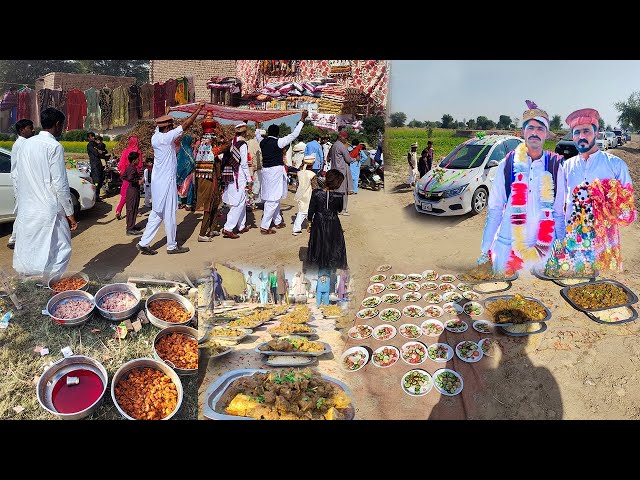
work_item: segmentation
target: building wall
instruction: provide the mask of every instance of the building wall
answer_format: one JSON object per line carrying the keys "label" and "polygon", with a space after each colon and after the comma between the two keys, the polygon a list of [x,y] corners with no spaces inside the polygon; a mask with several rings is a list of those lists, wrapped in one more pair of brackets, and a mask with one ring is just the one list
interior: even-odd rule
{"label": "building wall", "polygon": [[169,79],[174,79],[183,76],[193,76],[195,85],[195,93],[197,102],[198,100],[210,101],[210,91],[207,87],[207,83],[213,76],[232,77],[236,76],[236,60],[150,60],[150,83],[164,82]]}
{"label": "building wall", "polygon": [[93,87],[97,89],[102,88],[106,86],[112,89],[121,85],[128,87],[136,82],[136,77],[125,77],[90,74],[80,74],[52,72],[36,80],[36,89],[46,88],[54,90],[67,90],[78,89],[83,91]]}

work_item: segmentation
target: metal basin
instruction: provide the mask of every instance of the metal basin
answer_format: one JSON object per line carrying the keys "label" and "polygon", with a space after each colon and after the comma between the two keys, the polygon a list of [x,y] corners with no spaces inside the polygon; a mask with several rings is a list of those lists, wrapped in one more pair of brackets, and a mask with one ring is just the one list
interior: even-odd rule
{"label": "metal basin", "polygon": [[149,358],[138,358],[125,363],[118,369],[113,378],[111,384],[111,394],[112,400],[118,411],[125,419],[132,420],[137,420],[122,410],[115,397],[115,387],[121,379],[125,378],[130,371],[139,368],[143,368],[150,367],[165,373],[172,381],[176,386],[178,396],[177,405],[173,412],[161,420],[168,420],[176,414],[180,408],[183,398],[183,387],[180,378],[173,369],[161,361]]}
{"label": "metal basin", "polygon": [[153,344],[154,346],[154,355],[157,359],[166,363],[173,368],[178,375],[192,375],[197,374],[198,368],[189,369],[176,367],[171,361],[162,359],[155,348],[156,343],[165,336],[174,333],[178,333],[186,335],[188,337],[193,339],[197,342],[198,331],[194,328],[182,325],[178,325],[164,328],[155,336]]}
{"label": "metal basin", "polygon": [[[103,317],[112,321],[121,321],[132,317],[139,311],[141,296],[139,289],[128,284],[124,283],[115,283],[103,287],[96,293],[95,297],[96,311]],[[113,292],[126,292],[134,295],[138,302],[135,306],[120,312],[110,312],[99,307],[99,304],[103,297]]]}
{"label": "metal basin", "polygon": [[48,288],[55,292],[60,292],[52,288],[53,284],[62,279],[77,276],[82,278],[86,282],[84,286],[83,286],[76,290],[80,290],[87,291],[89,284],[89,277],[83,272],[68,272],[56,275],[50,278],[48,284]]}
{"label": "metal basin", "polygon": [[[147,316],[150,322],[155,326],[162,329],[173,326],[188,325],[193,319],[195,312],[195,308],[191,302],[186,298],[176,293],[164,292],[151,295],[146,301],[145,308]],[[148,306],[155,300],[174,300],[181,304],[190,314],[189,320],[182,322],[167,322],[158,318],[151,313]]]}
{"label": "metal basin", "polygon": [[[54,322],[64,326],[80,326],[87,322],[92,316],[96,307],[94,297],[88,292],[80,290],[68,290],[57,294],[50,298],[46,307],[46,314],[50,316]],[[60,304],[71,299],[85,299],[90,301],[93,305],[91,310],[87,313],[79,317],[70,319],[61,319],[54,317],[53,313]]]}
{"label": "metal basin", "polygon": [[[75,355],[70,357],[62,359],[56,362],[43,373],[37,384],[36,391],[38,400],[41,406],[50,413],[62,419],[69,420],[75,420],[84,418],[93,414],[101,402],[107,389],[108,381],[108,375],[106,369],[97,361],[90,357],[79,355]],[[81,411],[67,414],[57,412],[53,405],[52,396],[53,390],[58,380],[71,371],[77,370],[80,368],[88,370],[99,376],[103,384],[103,389],[101,395],[92,405]]]}

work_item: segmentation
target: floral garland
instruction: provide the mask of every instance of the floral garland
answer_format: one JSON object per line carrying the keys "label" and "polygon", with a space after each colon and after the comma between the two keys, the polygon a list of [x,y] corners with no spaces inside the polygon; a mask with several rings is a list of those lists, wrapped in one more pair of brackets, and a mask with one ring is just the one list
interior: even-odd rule
{"label": "floral garland", "polygon": [[551,245],[555,224],[553,217],[553,205],[554,201],[553,188],[553,178],[550,172],[544,171],[540,183],[541,215],[539,221],[538,237],[535,247],[527,247],[525,241],[527,216],[528,178],[529,163],[527,157],[527,148],[523,142],[515,150],[513,169],[515,178],[511,186],[511,217],[513,244],[510,258],[507,264],[507,271],[514,272],[521,269],[526,262],[537,262],[541,256],[545,256]]}
{"label": "floral garland", "polygon": [[432,178],[433,178],[439,183],[441,183],[446,173],[445,169],[441,167],[436,167],[432,169],[431,174]]}

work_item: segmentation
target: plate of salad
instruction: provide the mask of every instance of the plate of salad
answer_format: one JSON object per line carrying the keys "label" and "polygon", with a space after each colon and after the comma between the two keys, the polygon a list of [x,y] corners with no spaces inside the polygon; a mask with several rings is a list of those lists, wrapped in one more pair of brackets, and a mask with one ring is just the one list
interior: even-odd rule
{"label": "plate of salad", "polygon": [[405,289],[410,291],[415,292],[419,290],[421,288],[419,283],[414,281],[408,281],[403,284]]}
{"label": "plate of salad", "polygon": [[391,291],[395,291],[400,290],[403,288],[404,284],[401,282],[392,281],[387,285],[387,289]]}
{"label": "plate of salad", "polygon": [[446,321],[444,325],[446,330],[455,333],[464,333],[468,328],[468,324],[463,321],[459,319],[453,319]]}
{"label": "plate of salad", "polygon": [[465,292],[472,290],[472,286],[468,284],[464,283],[459,283],[457,286],[457,287],[460,291]]}
{"label": "plate of salad", "polygon": [[386,289],[385,285],[381,283],[374,283],[367,288],[367,293],[374,295],[380,294],[382,292]]}
{"label": "plate of salad", "polygon": [[357,318],[362,319],[369,319],[374,317],[378,315],[379,313],[378,309],[372,308],[366,308],[361,310],[356,314]]}
{"label": "plate of salad", "polygon": [[391,293],[383,295],[381,299],[383,303],[391,304],[395,304],[400,303],[401,299],[400,295]]}
{"label": "plate of salad", "polygon": [[481,296],[480,294],[474,291],[470,290],[463,293],[463,297],[468,300],[473,301],[475,301],[480,300]]}
{"label": "plate of salad", "polygon": [[406,338],[413,339],[418,338],[422,333],[421,328],[416,325],[412,324],[404,324],[399,327],[399,332],[402,336]]}
{"label": "plate of salad", "polygon": [[407,275],[400,273],[396,274],[391,275],[390,280],[393,282],[401,282],[406,280],[407,276]]}
{"label": "plate of salad", "polygon": [[444,302],[457,302],[463,299],[464,298],[462,294],[458,292],[454,291],[450,291],[446,293],[442,296]]}
{"label": "plate of salad", "polygon": [[387,324],[383,324],[374,328],[373,331],[372,336],[377,340],[383,341],[388,340],[396,336],[397,330],[393,325]]}
{"label": "plate of salad", "polygon": [[423,280],[423,275],[417,273],[413,273],[407,275],[408,280],[416,282],[419,282]]}
{"label": "plate of salad", "polygon": [[430,281],[434,281],[438,278],[438,274],[433,270],[425,270],[422,274],[423,278],[426,280]]}
{"label": "plate of salad", "polygon": [[363,347],[359,346],[355,346],[346,350],[341,356],[341,363],[342,369],[348,372],[353,372],[359,370],[365,366],[369,359],[369,352]]}
{"label": "plate of salad", "polygon": [[387,276],[383,274],[377,274],[370,277],[370,282],[377,282],[375,283],[383,282],[386,280]]}
{"label": "plate of salad", "polygon": [[463,307],[458,304],[454,302],[448,302],[450,303],[445,303],[442,308],[443,308],[444,312],[451,315],[457,315],[462,313],[463,311]]}
{"label": "plate of salad", "polygon": [[472,325],[473,329],[480,333],[484,334],[488,334],[492,333],[494,327],[493,323],[486,320],[475,320]]}
{"label": "plate of salad", "polygon": [[452,292],[456,290],[456,287],[451,283],[441,283],[438,288],[441,293],[443,293]]}
{"label": "plate of salad", "polygon": [[423,297],[426,301],[428,303],[434,304],[442,302],[442,297],[440,294],[433,292],[428,292],[423,295]]}
{"label": "plate of salad", "polygon": [[372,334],[374,328],[366,324],[362,324],[360,325],[356,325],[350,328],[348,332],[349,338],[358,340],[363,339],[369,338]]}
{"label": "plate of salad", "polygon": [[430,359],[436,362],[440,363],[444,363],[450,360],[453,356],[453,350],[448,344],[444,343],[435,343],[435,344],[428,346],[428,355]]}
{"label": "plate of salad", "polygon": [[476,317],[482,315],[484,309],[480,303],[471,301],[472,302],[468,302],[463,305],[463,311],[467,314],[472,317]]}
{"label": "plate of salad", "polygon": [[384,264],[377,267],[376,271],[380,272],[384,272],[389,270],[393,267],[389,264]]}
{"label": "plate of salad", "polygon": [[437,337],[442,334],[444,330],[444,326],[441,321],[435,320],[425,320],[421,325],[422,331],[425,336],[432,337]]}
{"label": "plate of salad", "polygon": [[457,344],[455,348],[456,354],[460,359],[466,362],[470,363],[474,363],[479,361],[482,357],[483,353],[480,347],[476,342],[466,340]]}
{"label": "plate of salad", "polygon": [[494,357],[498,355],[501,350],[501,346],[498,340],[491,338],[482,338],[478,343],[484,355],[490,357]]}
{"label": "plate of salad", "polygon": [[372,363],[377,367],[381,368],[385,368],[389,367],[393,365],[398,361],[400,357],[400,353],[398,349],[394,346],[382,346],[377,349],[373,352],[372,359]]}
{"label": "plate of salad", "polygon": [[412,365],[419,364],[425,361],[427,354],[427,347],[420,342],[412,341],[413,342],[408,342],[403,345],[400,350],[403,361],[407,363]]}
{"label": "plate of salad", "polygon": [[403,300],[412,302],[417,301],[419,301],[422,297],[422,295],[418,292],[408,292],[402,296]]}
{"label": "plate of salad", "polygon": [[401,318],[402,314],[400,310],[395,308],[387,308],[382,310],[379,314],[379,318],[383,321],[388,322],[396,322]]}
{"label": "plate of salad", "polygon": [[461,375],[453,370],[444,368],[446,369],[440,369],[435,372],[433,376],[434,387],[435,387],[437,391],[446,396],[454,396],[460,393],[463,388],[463,380]]}
{"label": "plate of salad", "polygon": [[377,296],[370,296],[368,297],[367,297],[362,301],[361,306],[371,308],[378,306],[381,302],[381,298]]}
{"label": "plate of salad", "polygon": [[455,282],[456,278],[456,276],[452,274],[444,274],[440,276],[440,280],[443,282],[447,283],[451,283]]}
{"label": "plate of salad", "polygon": [[402,311],[403,315],[410,318],[416,318],[424,316],[424,312],[422,308],[416,305],[411,305],[404,307]]}
{"label": "plate of salad", "polygon": [[437,318],[443,315],[444,312],[442,308],[436,305],[429,305],[424,308],[424,312],[426,316],[433,318]]}
{"label": "plate of salad", "polygon": [[438,284],[434,282],[430,281],[426,282],[423,282],[421,285],[421,289],[428,291],[438,290]]}
{"label": "plate of salad", "polygon": [[425,395],[430,392],[433,386],[431,375],[423,369],[412,369],[403,375],[401,381],[401,385],[405,393],[406,393],[412,396],[420,396]]}

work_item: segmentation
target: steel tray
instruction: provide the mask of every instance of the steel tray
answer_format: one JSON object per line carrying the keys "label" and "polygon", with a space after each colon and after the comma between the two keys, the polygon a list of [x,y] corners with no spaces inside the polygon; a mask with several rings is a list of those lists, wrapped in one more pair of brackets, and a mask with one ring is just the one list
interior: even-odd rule
{"label": "steel tray", "polygon": [[[631,310],[631,315],[627,318],[622,320],[614,321],[610,321],[610,322],[602,320],[596,317],[593,313],[587,312],[582,312],[592,320],[597,323],[608,325],[612,325],[626,323],[634,321],[638,318],[638,312],[631,306],[624,307]],[[620,307],[613,307],[616,308],[622,308]],[[602,310],[605,311],[607,310]]]}
{"label": "steel tray", "polygon": [[255,347],[255,352],[266,355],[295,356],[303,356],[318,357],[331,352],[331,347],[328,343],[324,342],[317,342],[323,344],[325,348],[322,352],[288,352],[270,351],[266,351],[260,350],[260,347],[267,344],[269,342],[264,342]]}
{"label": "steel tray", "polygon": [[316,335],[317,335],[317,330],[316,328],[312,328],[312,332],[294,333],[280,333],[267,331],[272,337],[276,338],[290,335],[294,335],[306,337],[312,337]]}
{"label": "steel tray", "polygon": [[578,280],[582,279],[586,281],[592,281],[599,276],[599,272],[596,268],[593,275],[579,276],[580,275],[573,276],[551,277],[548,276],[543,273],[544,269],[540,272],[540,267],[533,267],[530,272],[536,277],[542,280],[551,281],[555,283],[562,282],[562,280]]}
{"label": "steel tray", "polygon": [[469,281],[461,279],[462,278],[457,277],[460,282],[465,283],[469,285],[478,285],[488,283],[510,283],[516,280],[519,276],[518,272],[515,272],[511,277],[507,277],[498,279],[478,280],[473,280]]}
{"label": "steel tray", "polygon": [[501,332],[505,334],[506,335],[516,337],[520,337],[538,334],[545,332],[547,329],[547,324],[544,322],[533,322],[536,323],[542,323],[542,327],[538,330],[533,332],[515,333],[509,332],[503,328],[501,328]]}
{"label": "steel tray", "polygon": [[[203,415],[207,418],[215,420],[254,420],[253,418],[230,415],[217,411],[222,409],[219,402],[223,394],[232,382],[242,377],[249,376],[259,372],[264,373],[270,371],[263,369],[240,369],[228,372],[220,377],[209,386],[205,394],[205,402],[203,411]],[[355,409],[353,401],[353,397],[350,390],[342,381],[321,374],[321,378],[337,385],[348,395],[351,400],[351,405],[346,412],[346,419],[353,420],[355,416]]]}
{"label": "steel tray", "polygon": [[293,367],[305,367],[313,364],[317,362],[317,357],[307,357],[305,363],[287,364],[275,364],[269,363],[268,358],[270,356],[262,356],[262,362],[263,364],[272,368]]}
{"label": "steel tray", "polygon": [[534,301],[539,304],[544,308],[546,315],[544,319],[526,322],[518,323],[509,322],[507,323],[500,323],[496,322],[491,313],[487,309],[487,303],[498,300],[502,299],[506,299],[516,296],[514,295],[500,295],[487,298],[481,302],[487,313],[491,315],[493,323],[497,326],[511,326],[528,324],[535,323],[542,323],[546,322],[551,319],[552,315],[551,311],[539,300],[533,297],[525,296],[523,298]]}
{"label": "steel tray", "polygon": [[[615,280],[609,279],[603,279],[592,282],[585,282],[580,284],[564,287],[560,292],[561,296],[575,309],[584,313],[593,312],[628,306],[630,306],[638,302],[638,297],[627,287],[623,284]],[[588,285],[603,284],[606,283],[615,285],[625,290],[628,300],[625,304],[614,305],[596,309],[585,309],[577,305],[569,298],[568,293],[569,289]]]}
{"label": "steel tray", "polygon": [[245,338],[253,333],[253,330],[249,329],[246,329],[238,327],[230,327],[244,332],[243,335],[237,336],[222,336],[212,335],[212,331],[218,328],[214,327],[209,330],[206,335],[204,335],[201,341],[216,340],[216,339],[221,340],[237,341],[239,343]]}

